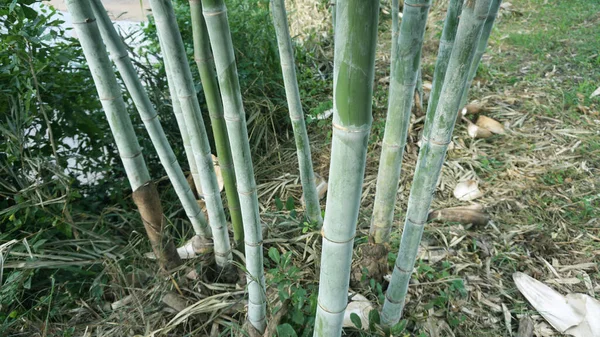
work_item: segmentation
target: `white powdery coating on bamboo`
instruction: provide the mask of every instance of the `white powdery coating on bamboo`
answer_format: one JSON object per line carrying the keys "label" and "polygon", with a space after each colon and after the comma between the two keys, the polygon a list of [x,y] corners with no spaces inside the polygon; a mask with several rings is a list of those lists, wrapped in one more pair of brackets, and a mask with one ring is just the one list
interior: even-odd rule
{"label": "white powdery coating on bamboo", "polygon": [[82,4],[74,0],[66,1],[67,8],[73,17],[73,23],[81,44],[85,56],[94,79],[100,100],[116,144],[133,192],[151,180],[136,136],[124,102],[109,59],[102,41],[98,27],[88,3]]}
{"label": "white powdery coating on bamboo", "polygon": [[149,134],[161,162],[172,184],[197,235],[210,238],[210,232],[205,218],[195,199],[190,187],[161,126],[154,108],[133,66],[121,37],[117,33],[100,0],[92,0],[91,4],[99,26],[102,37],[120,73]]}
{"label": "white powdery coating on bamboo", "polygon": [[224,268],[228,267],[232,259],[231,249],[225,216],[216,176],[213,167],[212,157],[208,140],[201,113],[184,47],[171,2],[162,0],[150,0],[159,38],[162,44],[165,61],[169,64],[181,108],[190,139],[196,165],[198,170],[200,183],[207,208],[209,222],[213,236],[215,259],[218,266]]}

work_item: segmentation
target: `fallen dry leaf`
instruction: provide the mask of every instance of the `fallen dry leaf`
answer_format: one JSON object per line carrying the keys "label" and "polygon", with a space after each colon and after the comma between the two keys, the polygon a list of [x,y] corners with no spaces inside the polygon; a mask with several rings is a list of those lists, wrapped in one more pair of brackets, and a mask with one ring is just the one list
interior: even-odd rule
{"label": "fallen dry leaf", "polygon": [[480,127],[488,130],[493,133],[498,134],[505,134],[505,130],[503,125],[499,122],[489,117],[488,117],[481,115],[477,120],[476,125]]}
{"label": "fallen dry leaf", "polygon": [[347,306],[344,314],[343,327],[355,327],[355,326],[351,319],[351,314],[356,314],[360,318],[363,331],[364,330],[368,330],[369,326],[369,312],[374,309],[373,305],[371,303],[367,298],[360,294],[354,294],[353,297],[350,293],[349,296],[352,296],[350,301]]}
{"label": "fallen dry leaf", "polygon": [[478,189],[478,182],[474,180],[467,180],[457,184],[455,188],[453,193],[456,198],[462,201],[470,201],[479,198],[484,194]]}
{"label": "fallen dry leaf", "polygon": [[492,136],[493,134],[490,130],[480,127],[475,124],[471,123],[468,124],[467,131],[468,135],[473,138],[488,138]]}
{"label": "fallen dry leaf", "polygon": [[522,294],[541,315],[559,332],[577,337],[600,337],[600,301],[597,300],[585,294],[571,293],[564,296],[543,283],[523,273],[518,272],[513,274],[513,278],[517,287]]}

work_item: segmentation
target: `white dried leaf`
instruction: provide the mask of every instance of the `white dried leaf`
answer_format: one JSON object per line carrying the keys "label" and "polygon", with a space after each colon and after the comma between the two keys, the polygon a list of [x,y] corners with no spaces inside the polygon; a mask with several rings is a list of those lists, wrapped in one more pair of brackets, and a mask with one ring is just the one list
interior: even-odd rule
{"label": "white dried leaf", "polygon": [[513,274],[513,278],[518,289],[531,304],[546,320],[551,325],[559,332],[577,337],[600,337],[600,301],[584,294],[578,294],[572,293],[564,296],[543,283],[532,278],[525,274],[517,272]]}
{"label": "white dried leaf", "polygon": [[364,330],[368,330],[369,324],[369,312],[375,308],[367,298],[360,294],[354,294],[353,297],[350,293],[349,296],[352,296],[351,300],[348,304],[344,314],[343,327],[349,327],[353,328],[355,326],[351,319],[351,315],[352,313],[356,314],[360,318],[363,331]]}
{"label": "white dried leaf", "polygon": [[456,198],[462,201],[470,201],[480,197],[484,194],[479,190],[477,181],[471,179],[458,183],[455,188],[453,194]]}
{"label": "white dried leaf", "polygon": [[490,130],[480,127],[475,124],[470,123],[467,128],[467,132],[470,137],[475,138],[487,138],[492,136],[493,134]]}

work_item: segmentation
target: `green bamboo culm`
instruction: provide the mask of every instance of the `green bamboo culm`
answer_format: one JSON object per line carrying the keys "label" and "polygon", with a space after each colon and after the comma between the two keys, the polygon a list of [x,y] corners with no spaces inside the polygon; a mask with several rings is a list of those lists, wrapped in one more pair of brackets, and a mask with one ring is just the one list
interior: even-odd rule
{"label": "green bamboo culm", "polygon": [[429,128],[432,124],[432,119],[434,118],[442,87],[445,77],[449,61],[453,48],[459,21],[459,16],[462,10],[464,0],[450,0],[448,7],[440,41],[433,78],[432,85],[428,102],[425,127],[423,133],[424,137],[428,138],[429,132]]}
{"label": "green bamboo culm", "polygon": [[337,4],[334,61],[334,106],[333,131],[328,193],[324,223],[318,301],[314,337],[333,337],[341,335],[343,318],[346,308],[353,249],[364,177],[368,140],[372,122],[372,99],[375,55],[379,8],[379,1],[371,0],[338,0]]}
{"label": "green bamboo culm", "polygon": [[227,10],[223,0],[202,0],[203,13],[207,26],[211,45],[215,58],[215,62],[224,110],[226,123],[233,159],[244,226],[245,248],[248,293],[249,297],[248,306],[248,322],[262,334],[266,327],[266,299],[265,282],[263,266],[263,249],[262,228],[260,220],[256,185],[248,137],[245,112],[243,106],[234,52],[227,15]]}
{"label": "green bamboo culm", "polygon": [[391,39],[392,43],[391,51],[390,68],[390,73],[393,74],[394,72],[395,60],[397,59],[398,45],[398,41],[400,29],[399,16],[399,0],[392,0],[391,3],[392,9],[391,7],[392,25],[392,35]]}
{"label": "green bamboo culm", "polygon": [[393,223],[393,219],[404,149],[406,143],[418,73],[420,66],[421,51],[431,0],[405,0],[404,5],[403,18],[396,46],[397,50],[392,52],[393,63],[391,67],[393,71],[390,78],[388,109],[379,165],[373,214],[370,230],[371,241],[378,243],[388,242]]}
{"label": "green bamboo culm", "polygon": [[206,239],[210,239],[211,233],[206,219],[197,202],[173,151],[167,139],[156,112],[144,88],[130,59],[124,43],[114,27],[105,9],[100,0],[90,0],[91,6],[99,27],[102,38],[106,45],[112,59],[119,71],[146,128],[160,160],[179,198],[196,234]]}
{"label": "green bamboo culm", "polygon": [[172,78],[188,132],[198,172],[203,197],[206,204],[210,227],[212,231],[215,257],[216,262],[218,267],[225,269],[231,265],[232,255],[226,220],[216,176],[214,169],[212,155],[192,77],[182,39],[179,30],[172,5],[171,0],[151,0],[150,3],[156,24],[159,40],[161,40],[163,56],[172,74]]}
{"label": "green bamboo culm", "polygon": [[66,4],[69,12],[72,16],[74,26],[97,89],[99,97],[112,133],[128,179],[133,191],[133,199],[139,211],[154,252],[162,268],[167,270],[182,264],[174,244],[163,235],[164,219],[158,193],[155,186],[152,182],[128,113],[114,73],[91,7],[89,1],[67,0]]}
{"label": "green bamboo culm", "polygon": [[460,107],[464,107],[467,103],[468,97],[468,93],[472,83],[476,75],[480,62],[488,44],[489,38],[491,34],[493,26],[499,11],[502,0],[493,0],[478,43],[476,53],[473,61],[470,68],[468,81],[466,85],[462,96],[461,103]]}
{"label": "green bamboo culm", "polygon": [[422,139],[422,145],[419,155],[409,198],[406,218],[397,259],[390,283],[388,287],[381,315],[381,323],[390,326],[398,323],[401,317],[409,282],[411,277],[423,231],[441,170],[448,145],[450,143],[460,102],[462,90],[467,81],[469,67],[475,55],[475,48],[492,0],[467,0],[463,8],[454,47],[450,57],[448,68],[435,115],[432,121],[430,137]]}
{"label": "green bamboo culm", "polygon": [[[189,135],[181,107],[177,94],[171,68],[168,62],[164,62],[165,70],[173,112],[181,135],[185,153],[193,180],[196,191],[201,191],[200,179]],[[159,44],[162,50],[164,50],[164,46],[159,38]]]}
{"label": "green bamboo culm", "polygon": [[224,116],[223,107],[218,86],[206,23],[202,14],[201,0],[190,0],[191,19],[193,36],[194,56],[199,71],[211,122],[217,153],[222,174],[227,199],[227,203],[233,228],[235,245],[243,249],[243,243],[244,239],[243,226],[239,197],[236,188],[236,180],[231,151]]}
{"label": "green bamboo culm", "polygon": [[305,123],[296,74],[294,57],[292,44],[289,31],[287,17],[284,0],[271,0],[271,10],[279,48],[280,60],[290,117],[292,124],[297,151],[299,167],[307,218],[311,222],[321,226],[323,222],[312,162],[310,144]]}

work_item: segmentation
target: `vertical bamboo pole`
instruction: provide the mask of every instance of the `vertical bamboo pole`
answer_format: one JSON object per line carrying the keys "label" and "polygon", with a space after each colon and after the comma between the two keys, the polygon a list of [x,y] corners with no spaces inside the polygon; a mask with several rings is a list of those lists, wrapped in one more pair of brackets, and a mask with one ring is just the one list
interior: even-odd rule
{"label": "vertical bamboo pole", "polygon": [[399,0],[391,0],[391,4],[392,8],[391,7],[392,23],[392,38],[391,36],[392,44],[390,65],[390,78],[394,72],[394,68],[398,54],[398,41],[400,32],[399,13]]}
{"label": "vertical bamboo pole", "polygon": [[393,60],[388,99],[388,109],[377,181],[373,215],[370,230],[370,239],[376,243],[384,243],[389,241],[389,237],[393,222],[394,211],[400,177],[403,153],[406,142],[418,73],[420,66],[420,59],[422,46],[431,0],[405,0],[403,18],[396,46],[397,50],[392,52]]}
{"label": "vertical bamboo pole", "polygon": [[163,235],[164,223],[162,208],[156,187],[151,181],[148,171],[118,84],[100,34],[95,17],[88,1],[72,0],[66,0],[67,8],[73,19],[73,23],[97,89],[99,97],[116,144],[129,181],[133,191],[133,199],[138,208],[153,249],[162,268],[167,270],[182,263],[174,244]]}
{"label": "vertical bamboo pole", "polygon": [[381,315],[382,324],[393,325],[397,323],[401,317],[409,282],[414,266],[421,238],[437,183],[442,167],[448,144],[450,143],[463,89],[467,81],[468,71],[475,54],[475,48],[492,0],[467,0],[464,5],[454,47],[450,59],[446,76],[435,115],[432,121],[429,138],[422,140],[423,145],[420,151],[414,178],[408,203],[408,209],[398,255],[390,284],[386,292],[386,297]]}
{"label": "vertical bamboo pole", "polygon": [[249,299],[248,304],[248,319],[251,325],[262,334],[265,330],[266,324],[266,297],[263,264],[263,242],[256,187],[246,124],[246,118],[242,100],[236,64],[227,15],[227,10],[223,0],[203,0],[202,4],[204,17],[207,25],[211,45],[215,58],[215,62],[224,110],[226,123],[233,159],[244,226],[245,248]]}
{"label": "vertical bamboo pole", "polygon": [[347,295],[353,248],[364,176],[368,139],[372,121],[372,97],[379,8],[379,0],[337,0],[334,65],[334,102],[333,133],[329,179],[329,187],[323,231],[323,244],[321,260],[318,302],[314,335],[332,337],[341,335],[343,317],[347,304]]}
{"label": "vertical bamboo pole", "polygon": [[239,198],[236,188],[236,181],[231,151],[226,128],[222,103],[218,86],[206,23],[202,14],[201,0],[190,0],[191,15],[194,47],[194,56],[200,75],[207,104],[213,132],[219,163],[221,170],[233,228],[235,245],[241,248],[244,240],[243,225]]}
{"label": "vertical bamboo pole", "polygon": [[108,49],[112,58],[118,69],[146,128],[160,160],[180,200],[196,234],[207,239],[211,238],[211,233],[205,218],[198,204],[170,145],[169,144],[156,112],[133,66],[123,41],[115,29],[105,9],[100,0],[91,0],[91,6],[99,27],[102,38]]}
{"label": "vertical bamboo pole", "polygon": [[462,10],[464,0],[450,0],[448,7],[438,51],[432,84],[432,88],[430,94],[427,109],[425,127],[423,133],[424,137],[428,138],[430,126],[434,117],[442,87],[445,77],[449,61],[453,48],[459,21],[459,16]]}
{"label": "vertical bamboo pole", "polygon": [[477,50],[473,62],[470,67],[468,80],[463,93],[460,106],[463,107],[467,104],[468,92],[474,79],[478,69],[480,62],[488,44],[489,38],[491,34],[493,26],[499,10],[502,0],[493,0],[492,4],[483,28],[477,47]]}
{"label": "vertical bamboo pole", "polygon": [[309,139],[307,133],[296,75],[294,56],[288,25],[284,0],[271,0],[271,10],[278,43],[281,65],[290,117],[292,124],[297,152],[300,174],[307,216],[308,220],[321,226],[323,221],[321,214],[321,210],[315,180],[315,175],[313,169]]}
{"label": "vertical bamboo pole", "polygon": [[163,55],[172,73],[172,78],[190,138],[196,164],[198,169],[202,194],[206,203],[210,226],[212,231],[216,264],[221,268],[229,268],[232,256],[226,221],[219,188],[213,165],[212,155],[194,86],[182,39],[179,30],[172,5],[170,0],[151,0],[150,3],[155,20],[158,35],[163,47]]}

